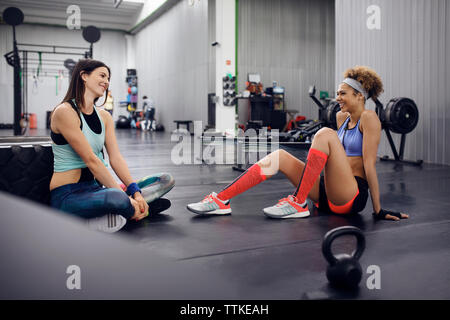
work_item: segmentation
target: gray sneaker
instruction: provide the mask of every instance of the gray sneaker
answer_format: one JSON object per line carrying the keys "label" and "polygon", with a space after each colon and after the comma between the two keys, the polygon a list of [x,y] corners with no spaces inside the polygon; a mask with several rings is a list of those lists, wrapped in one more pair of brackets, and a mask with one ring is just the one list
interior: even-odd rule
{"label": "gray sneaker", "polygon": [[264,214],[269,217],[274,218],[302,218],[307,217],[311,214],[308,209],[307,202],[306,200],[303,204],[299,204],[297,198],[291,195],[280,200],[276,205],[269,207],[263,209]]}
{"label": "gray sneaker", "polygon": [[195,203],[188,204],[187,207],[188,210],[197,214],[211,215],[213,214],[217,215],[221,215],[230,214],[232,211],[230,207],[230,200],[224,201],[217,198],[217,194],[214,192],[209,195],[205,197],[202,201]]}

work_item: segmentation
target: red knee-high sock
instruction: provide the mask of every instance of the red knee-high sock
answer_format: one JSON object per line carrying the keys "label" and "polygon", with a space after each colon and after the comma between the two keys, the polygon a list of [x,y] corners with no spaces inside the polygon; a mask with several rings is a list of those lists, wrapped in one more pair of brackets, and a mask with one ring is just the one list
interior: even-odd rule
{"label": "red knee-high sock", "polygon": [[329,156],[323,152],[316,149],[310,149],[308,154],[306,163],[298,186],[294,196],[296,196],[299,203],[301,204],[305,202],[308,195],[315,182],[319,176],[325,165]]}
{"label": "red knee-high sock", "polygon": [[263,174],[261,168],[258,164],[254,164],[235,180],[229,185],[222,190],[217,196],[220,200],[228,200],[256,185],[267,179],[266,175]]}

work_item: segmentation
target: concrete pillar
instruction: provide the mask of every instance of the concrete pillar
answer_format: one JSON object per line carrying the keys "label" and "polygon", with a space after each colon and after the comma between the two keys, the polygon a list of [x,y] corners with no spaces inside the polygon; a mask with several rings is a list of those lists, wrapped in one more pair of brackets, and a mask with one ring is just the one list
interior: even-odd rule
{"label": "concrete pillar", "polygon": [[222,78],[228,73],[235,77],[236,63],[235,31],[236,7],[235,8],[236,0],[216,0],[216,40],[219,44],[215,46],[216,50],[216,95],[218,98],[216,105],[216,131],[222,132],[234,136],[235,132],[235,106],[223,106],[223,97]]}

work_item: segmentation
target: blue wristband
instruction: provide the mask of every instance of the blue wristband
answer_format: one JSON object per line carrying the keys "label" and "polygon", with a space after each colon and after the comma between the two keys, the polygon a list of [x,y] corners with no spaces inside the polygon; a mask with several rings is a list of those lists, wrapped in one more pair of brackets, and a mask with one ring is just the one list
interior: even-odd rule
{"label": "blue wristband", "polygon": [[142,193],[141,189],[138,187],[137,183],[134,182],[132,183],[128,186],[126,191],[127,195],[132,196],[137,192],[138,192]]}

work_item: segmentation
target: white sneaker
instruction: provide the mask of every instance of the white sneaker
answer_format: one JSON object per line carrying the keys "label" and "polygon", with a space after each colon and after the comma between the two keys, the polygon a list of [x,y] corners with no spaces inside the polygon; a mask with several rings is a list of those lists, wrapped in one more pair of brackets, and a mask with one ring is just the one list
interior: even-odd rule
{"label": "white sneaker", "polygon": [[192,203],[187,205],[187,209],[197,214],[205,215],[209,215],[213,214],[220,215],[230,214],[232,211],[230,207],[230,200],[223,201],[217,198],[217,194],[214,192],[209,195],[205,197],[202,201],[196,203]]}
{"label": "white sneaker", "polygon": [[298,203],[297,198],[290,194],[288,197],[282,199],[275,205],[271,207],[264,208],[263,211],[265,215],[271,218],[302,218],[310,216],[306,200],[303,204]]}
{"label": "white sneaker", "polygon": [[123,216],[114,214],[108,214],[106,215],[101,217],[90,219],[88,219],[88,224],[89,228],[107,233],[113,233],[118,231],[125,225],[127,221]]}

